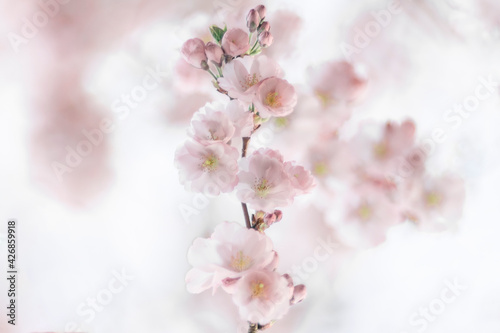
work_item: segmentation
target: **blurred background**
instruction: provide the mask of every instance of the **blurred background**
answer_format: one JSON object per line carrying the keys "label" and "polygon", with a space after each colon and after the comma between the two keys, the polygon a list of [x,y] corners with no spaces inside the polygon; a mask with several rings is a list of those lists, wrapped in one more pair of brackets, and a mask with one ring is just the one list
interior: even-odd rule
{"label": "blurred background", "polygon": [[[337,249],[324,262],[314,259],[315,249],[329,239],[329,228],[310,201],[320,200],[317,193],[299,200],[284,212],[285,219],[268,231],[281,258],[280,273],[302,268],[301,282],[307,284],[309,296],[268,332],[408,333],[421,332],[467,332],[500,333],[500,247],[499,236],[500,136],[500,4],[494,0],[319,1],[190,0],[186,1],[127,0],[17,0],[0,0],[0,27],[3,37],[0,43],[0,144],[3,157],[0,172],[0,244],[4,254],[7,219],[18,220],[18,321],[16,327],[8,325],[2,309],[0,332],[243,332],[237,310],[225,293],[192,295],[185,290],[184,278],[189,266],[185,255],[194,238],[209,235],[217,224],[226,220],[244,223],[240,206],[233,194],[209,199],[184,191],[173,163],[175,149],[184,142],[191,115],[208,101],[225,99],[214,91],[207,74],[190,68],[180,57],[180,46],[189,38],[209,39],[209,24],[244,25],[247,11],[260,3],[266,4],[275,42],[266,52],[281,64],[288,80],[302,91],[308,90],[310,72],[325,62],[346,59],[355,63],[368,82],[364,98],[350,107],[352,114],[344,126],[346,133],[355,132],[361,122],[415,121],[417,141],[429,138],[437,127],[445,132],[446,140],[436,146],[427,162],[431,172],[453,171],[464,179],[467,194],[462,217],[454,230],[438,233],[424,233],[408,222],[390,229],[385,243],[367,250]],[[488,93],[471,112],[454,113],[454,122],[449,122],[450,110],[477,95],[477,86],[487,87]],[[265,143],[283,150],[286,160],[295,158],[284,133],[276,133]],[[0,278],[1,308],[7,306],[6,280]],[[379,24],[372,36],[359,37],[373,21]],[[0,267],[6,272],[6,255],[2,256]]]}

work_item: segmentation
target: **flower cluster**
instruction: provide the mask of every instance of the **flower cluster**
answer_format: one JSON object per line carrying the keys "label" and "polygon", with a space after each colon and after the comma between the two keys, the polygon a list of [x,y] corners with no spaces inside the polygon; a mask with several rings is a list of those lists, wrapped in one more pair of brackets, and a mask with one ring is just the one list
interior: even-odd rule
{"label": "flower cluster", "polygon": [[[225,104],[207,104],[193,115],[188,133],[189,139],[176,151],[175,164],[179,170],[180,180],[187,190],[217,195],[235,190],[237,198],[242,202],[246,228],[235,223],[221,223],[209,239],[197,238],[189,250],[188,259],[193,268],[188,272],[186,279],[188,291],[196,293],[209,289],[215,291],[219,287],[233,296],[234,303],[238,306],[241,318],[249,322],[249,330],[254,331],[266,328],[286,314],[290,306],[301,301],[306,295],[305,285],[294,286],[291,276],[277,274],[278,255],[273,249],[271,241],[263,232],[273,224],[280,221],[283,215],[279,208],[291,205],[296,197],[310,192],[315,185],[311,172],[293,162],[285,160],[279,151],[266,148],[251,151],[248,145],[253,133],[271,117],[282,117],[291,114],[297,103],[295,88],[283,78],[284,74],[277,62],[260,53],[273,42],[269,22],[265,21],[266,8],[261,5],[249,11],[247,18],[248,32],[241,29],[212,26],[210,32],[214,40],[205,44],[201,39],[191,39],[185,42],[181,51],[186,61],[194,67],[207,71],[213,77],[213,84],[217,91],[229,97],[230,101]],[[256,210],[251,217],[247,208]],[[236,145],[242,147],[241,157]]]}

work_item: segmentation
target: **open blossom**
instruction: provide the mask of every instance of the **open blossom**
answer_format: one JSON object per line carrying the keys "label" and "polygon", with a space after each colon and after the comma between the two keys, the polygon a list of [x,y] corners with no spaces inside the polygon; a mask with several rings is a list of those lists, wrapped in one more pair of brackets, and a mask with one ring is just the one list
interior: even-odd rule
{"label": "open blossom", "polygon": [[224,112],[213,109],[207,105],[193,116],[191,123],[191,127],[188,132],[189,136],[203,145],[207,145],[220,142],[225,143],[229,142],[235,133],[235,128],[232,122]]}
{"label": "open blossom", "polygon": [[219,80],[219,84],[221,88],[227,91],[230,97],[238,99],[245,102],[250,103],[260,82],[266,78],[275,77],[281,78],[283,74],[281,69],[277,63],[267,56],[262,55],[257,57],[247,57],[235,59],[224,66],[223,75]]}
{"label": "open blossom", "polygon": [[234,28],[228,30],[223,36],[221,45],[225,53],[231,56],[236,57],[240,55],[244,54],[250,49],[249,38],[248,34],[243,30],[238,28]]}
{"label": "open blossom", "polygon": [[235,148],[223,143],[217,143],[207,146],[205,146],[195,141],[188,141],[176,151],[175,160],[176,166],[179,170],[181,184],[185,185],[186,189],[196,192],[201,192],[205,191],[213,195],[218,195],[222,192],[224,193],[231,192],[234,188],[238,181],[237,175],[238,169],[237,161],[239,156],[239,151]]}
{"label": "open blossom", "polygon": [[254,125],[253,114],[246,108],[243,105],[239,100],[231,100],[227,105],[225,109],[225,113],[231,121],[235,129],[234,137],[249,137],[254,129]]}
{"label": "open blossom", "polygon": [[254,270],[249,272],[238,281],[233,298],[234,303],[238,306],[240,315],[244,319],[250,322],[264,325],[274,320],[281,319],[288,311],[290,307],[290,301],[293,297],[294,293],[294,287],[290,288],[288,279],[275,272],[267,270]]}
{"label": "open blossom", "polygon": [[187,40],[182,47],[181,52],[184,58],[188,63],[197,68],[202,68],[204,69],[208,68],[207,61],[207,57],[205,51],[205,44],[201,39],[197,38]]}
{"label": "open blossom", "polygon": [[297,103],[297,96],[294,87],[285,80],[276,77],[272,77],[262,81],[258,87],[253,101],[257,111],[262,118],[267,118],[272,116],[277,117],[283,117],[292,113],[294,108]]}
{"label": "open blossom", "polygon": [[451,222],[455,222],[462,214],[463,205],[465,200],[465,188],[463,179],[453,175],[446,175],[439,177],[423,177],[423,179],[415,179],[406,185],[406,193],[408,204],[408,208],[406,212],[407,217],[421,227],[425,229],[439,229],[439,227],[446,228],[446,224],[442,225],[436,224],[440,219],[449,225]]}
{"label": "open blossom", "polygon": [[237,186],[237,196],[240,201],[249,204],[250,207],[257,210],[262,210],[266,212],[272,212],[274,208],[287,206],[293,202],[294,193],[293,188],[284,167],[284,163],[281,155],[276,151],[269,149],[260,149],[253,153],[250,157],[242,159],[241,164],[241,170],[238,176],[240,181]]}
{"label": "open blossom", "polygon": [[300,195],[308,193],[314,188],[315,184],[314,179],[312,176],[310,171],[306,170],[303,166],[297,165],[291,162],[286,162],[284,166],[285,170],[289,177],[291,184],[296,195]]}
{"label": "open blossom", "polygon": [[264,234],[252,229],[248,229],[237,223],[225,222],[217,226],[210,238],[197,238],[188,251],[188,261],[193,267],[186,275],[187,290],[193,293],[199,293],[212,287],[214,291],[220,286],[228,292],[233,292],[237,280],[252,270],[268,269],[273,270],[277,265],[277,255],[273,248],[271,240]]}
{"label": "open blossom", "polygon": [[366,90],[367,84],[367,80],[362,77],[356,72],[354,67],[349,63],[345,61],[336,61],[321,66],[314,71],[312,75],[312,85],[315,93],[323,103],[324,106],[329,106],[335,102],[341,101],[350,102],[360,99]]}

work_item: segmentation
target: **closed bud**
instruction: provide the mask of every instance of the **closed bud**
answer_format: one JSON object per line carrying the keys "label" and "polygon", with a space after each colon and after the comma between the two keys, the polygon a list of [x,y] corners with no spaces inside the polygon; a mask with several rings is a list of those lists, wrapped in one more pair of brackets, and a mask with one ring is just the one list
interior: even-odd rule
{"label": "closed bud", "polygon": [[205,53],[205,44],[201,39],[197,38],[193,38],[186,41],[181,48],[181,52],[184,58],[187,62],[193,66],[198,68],[202,68],[206,70],[208,67],[207,62],[206,64],[207,57]]}
{"label": "closed bud", "polygon": [[281,220],[283,215],[282,211],[278,210],[276,210],[275,209],[274,214],[276,217],[276,222],[282,221]]}
{"label": "closed bud", "polygon": [[264,19],[266,15],[266,7],[263,5],[258,5],[255,9],[255,10],[259,15],[261,19]]}
{"label": "closed bud", "polygon": [[259,27],[258,29],[259,33],[261,33],[265,31],[270,31],[270,29],[271,27],[269,22],[268,21],[264,21]]}
{"label": "closed bud", "polygon": [[212,61],[215,64],[220,67],[222,63],[223,56],[223,52],[222,48],[218,45],[214,43],[210,42],[208,42],[205,47],[205,52],[207,56],[208,60]]}
{"label": "closed bud", "polygon": [[305,286],[306,285],[301,284],[294,287],[293,295],[291,301],[290,299],[290,303],[291,305],[296,304],[304,300],[307,295],[307,290]]}
{"label": "closed bud", "polygon": [[265,31],[261,33],[258,38],[259,42],[260,45],[264,48],[269,47],[273,42],[273,38],[272,34],[268,31]]}
{"label": "closed bud", "polygon": [[259,25],[261,19],[258,13],[255,9],[251,9],[248,14],[247,17],[247,26],[250,32],[252,32],[252,33],[256,31]]}

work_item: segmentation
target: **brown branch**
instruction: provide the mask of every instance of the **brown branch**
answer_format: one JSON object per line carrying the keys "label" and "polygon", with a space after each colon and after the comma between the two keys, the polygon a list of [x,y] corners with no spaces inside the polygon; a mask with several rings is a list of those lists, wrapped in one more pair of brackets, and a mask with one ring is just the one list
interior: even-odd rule
{"label": "brown branch", "polygon": [[[252,226],[250,220],[248,209],[246,203],[242,203],[244,202],[241,203],[245,220],[246,226],[248,229],[252,228]],[[246,155],[247,149],[249,141],[250,141],[250,137],[244,137],[243,140],[242,154],[242,158],[247,156]]]}

